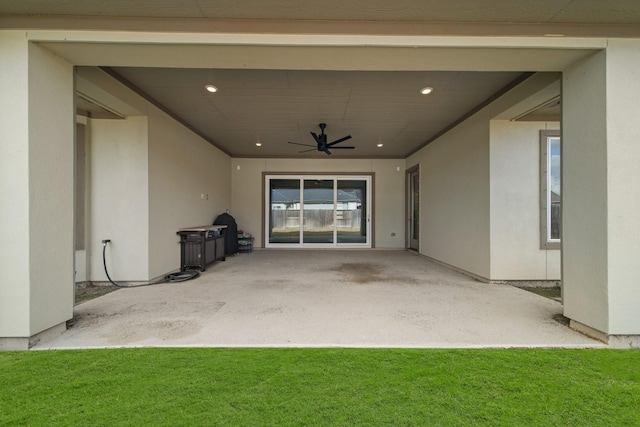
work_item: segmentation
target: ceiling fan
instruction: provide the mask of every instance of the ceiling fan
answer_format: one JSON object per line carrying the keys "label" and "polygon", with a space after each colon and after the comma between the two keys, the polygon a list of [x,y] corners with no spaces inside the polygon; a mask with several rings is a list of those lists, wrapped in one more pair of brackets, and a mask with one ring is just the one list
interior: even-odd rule
{"label": "ceiling fan", "polygon": [[329,155],[333,154],[329,151],[329,148],[334,149],[354,149],[354,146],[335,146],[338,144],[351,138],[351,134],[329,143],[327,143],[327,136],[324,132],[326,125],[325,123],[320,123],[319,126],[321,130],[320,136],[313,132],[310,132],[316,142],[317,146],[315,146],[308,144],[303,144],[292,142],[288,143],[298,145],[309,147],[315,147],[307,150],[300,151],[300,153],[303,153],[316,150],[324,152]]}

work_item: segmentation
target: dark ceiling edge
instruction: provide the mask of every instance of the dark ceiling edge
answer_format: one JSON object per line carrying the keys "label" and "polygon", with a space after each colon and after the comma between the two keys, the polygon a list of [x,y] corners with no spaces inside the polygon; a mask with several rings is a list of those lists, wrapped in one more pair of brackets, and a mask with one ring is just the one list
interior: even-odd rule
{"label": "dark ceiling edge", "polygon": [[134,92],[146,100],[172,118],[192,132],[209,143],[222,152],[230,157],[234,157],[232,154],[220,146],[213,140],[209,138],[172,111],[131,82],[110,67],[98,67],[102,70]]}
{"label": "dark ceiling edge", "polygon": [[535,74],[535,72],[525,72],[499,90],[491,96],[472,109],[452,123],[444,128],[415,149],[406,155],[407,158],[418,152],[456,127],[499,98]]}
{"label": "dark ceiling edge", "polygon": [[186,28],[190,32],[225,33],[294,34],[364,34],[387,35],[472,36],[544,36],[548,34],[562,34],[566,37],[636,37],[640,32],[637,23],[612,24],[608,23],[536,22],[481,22],[447,21],[393,21],[313,19],[301,20],[230,18],[213,18],[191,17],[186,18],[170,17],[71,15],[32,15],[0,13],[0,28],[13,29],[95,30],[184,32]]}

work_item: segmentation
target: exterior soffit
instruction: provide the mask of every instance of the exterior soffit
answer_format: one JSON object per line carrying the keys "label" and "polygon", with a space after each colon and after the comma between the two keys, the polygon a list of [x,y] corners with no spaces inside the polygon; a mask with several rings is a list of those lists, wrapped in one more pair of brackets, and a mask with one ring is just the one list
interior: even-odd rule
{"label": "exterior soffit", "polygon": [[[327,35],[240,34],[158,33],[133,32],[36,30],[27,32],[29,39],[51,50],[75,65],[198,68],[321,70],[394,71],[530,71],[561,71],[567,66],[605,47],[607,40],[598,38],[536,37],[462,37]],[[391,157],[402,158],[408,151],[403,151]],[[274,139],[285,141],[298,138],[279,137]]]}

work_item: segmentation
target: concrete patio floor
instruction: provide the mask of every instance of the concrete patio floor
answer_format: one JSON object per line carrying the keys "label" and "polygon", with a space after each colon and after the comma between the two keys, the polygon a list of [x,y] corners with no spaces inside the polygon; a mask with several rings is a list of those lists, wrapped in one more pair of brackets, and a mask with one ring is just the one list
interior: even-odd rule
{"label": "concrete patio floor", "polygon": [[358,250],[257,250],[252,253],[228,257],[225,262],[217,262],[197,279],[186,282],[119,290],[76,306],[73,325],[65,332],[51,340],[37,344],[34,349],[99,348],[109,347],[180,346],[223,347],[232,346],[323,347],[607,347],[603,343],[591,339],[555,321],[554,316],[563,313],[560,303],[511,286],[482,283],[408,251]]}

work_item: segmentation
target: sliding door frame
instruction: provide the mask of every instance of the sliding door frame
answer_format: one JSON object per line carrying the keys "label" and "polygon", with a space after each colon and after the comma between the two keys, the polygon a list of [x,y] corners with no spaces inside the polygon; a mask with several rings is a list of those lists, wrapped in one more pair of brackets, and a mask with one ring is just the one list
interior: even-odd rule
{"label": "sliding door frame", "polygon": [[[327,172],[316,173],[306,172],[262,172],[262,229],[263,243],[262,247],[267,248],[302,248],[325,249],[358,248],[373,248],[375,243],[374,232],[375,180],[375,174],[368,172],[343,173]],[[334,180],[334,183],[338,180],[366,180],[367,184],[367,231],[367,242],[355,244],[343,243],[337,243],[335,239],[336,234],[335,229],[336,226],[334,221],[334,239],[333,243],[316,244],[314,243],[303,243],[302,238],[299,243],[269,243],[270,197],[269,183],[271,179],[300,179],[302,183],[308,179]],[[303,227],[302,221],[303,211],[301,205],[301,222],[300,227]],[[334,204],[336,200],[336,188],[334,184]]]}

